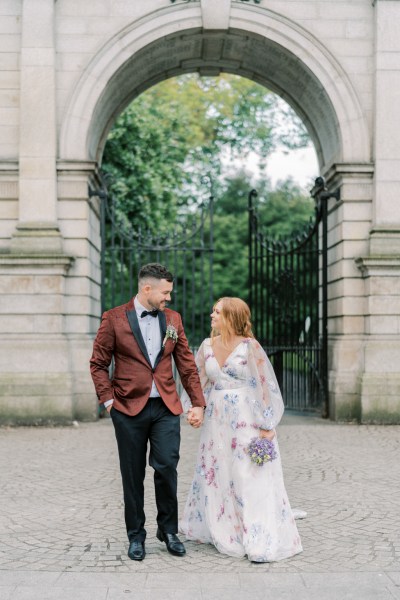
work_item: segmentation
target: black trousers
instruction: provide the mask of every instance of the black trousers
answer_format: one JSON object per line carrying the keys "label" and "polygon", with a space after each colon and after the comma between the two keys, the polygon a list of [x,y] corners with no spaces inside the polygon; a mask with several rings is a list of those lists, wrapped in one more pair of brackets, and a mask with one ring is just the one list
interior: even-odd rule
{"label": "black trousers", "polygon": [[157,524],[165,533],[177,533],[178,525],[177,484],[177,466],[179,459],[180,433],[180,418],[170,412],[161,398],[150,398],[141,412],[135,416],[129,416],[113,408],[110,414],[113,422],[118,448],[124,496],[126,529],[129,541],[144,541],[146,537],[144,503],[144,483],[148,442],[150,442],[149,464],[154,468],[154,480],[157,511]]}

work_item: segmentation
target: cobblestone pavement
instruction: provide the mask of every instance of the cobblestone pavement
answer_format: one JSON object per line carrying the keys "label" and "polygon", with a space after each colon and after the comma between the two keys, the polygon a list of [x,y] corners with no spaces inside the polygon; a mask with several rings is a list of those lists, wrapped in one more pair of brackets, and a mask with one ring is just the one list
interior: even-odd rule
{"label": "cobblestone pavement", "polygon": [[[139,563],[128,560],[119,467],[113,428],[109,419],[67,428],[34,428],[0,429],[0,600],[91,598],[112,600],[119,598],[186,598],[190,591],[191,599],[247,597],[257,600],[273,590],[277,598],[386,600],[400,597],[400,426],[365,426],[337,424],[314,417],[286,414],[278,432],[286,485],[292,506],[307,511],[307,519],[297,521],[304,549],[302,554],[283,562],[259,565],[221,555],[211,546],[186,542],[187,556],[183,559],[170,556],[156,538],[154,489],[150,467],[146,475],[147,553],[145,561]],[[191,480],[199,433],[182,421],[182,437],[179,488],[179,500],[182,509]]]}

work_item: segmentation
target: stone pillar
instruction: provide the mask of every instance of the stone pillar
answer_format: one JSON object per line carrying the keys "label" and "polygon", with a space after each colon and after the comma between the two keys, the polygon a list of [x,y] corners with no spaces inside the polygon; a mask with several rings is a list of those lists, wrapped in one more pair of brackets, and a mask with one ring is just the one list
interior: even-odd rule
{"label": "stone pillar", "polygon": [[327,186],[332,191],[340,187],[340,202],[330,198],[328,206],[329,213],[328,220],[328,342],[329,354],[328,359],[329,381],[329,416],[335,420],[361,420],[361,387],[364,368],[365,320],[365,298],[364,285],[361,274],[354,261],[355,257],[368,253],[368,238],[371,225],[372,203],[372,186],[373,166],[366,164],[337,164],[326,174]]}
{"label": "stone pillar", "polygon": [[62,236],[65,253],[0,253],[0,343],[2,350],[0,354],[0,423],[25,423],[70,422],[74,419],[94,420],[98,413],[97,402],[89,371],[89,358],[91,354],[93,336],[99,325],[101,283],[100,258],[100,199],[96,196],[89,198],[88,187],[97,188],[100,184],[96,174],[96,164],[88,162],[64,161],[58,164],[58,223]]}
{"label": "stone pillar", "polygon": [[376,61],[375,84],[375,146],[374,150],[375,162],[375,197],[373,211],[373,227],[371,231],[371,254],[391,253],[400,254],[400,204],[398,200],[400,176],[400,146],[398,142],[400,138],[400,115],[398,110],[400,99],[400,38],[399,33],[400,5],[397,0],[376,0],[375,7],[375,35]]}
{"label": "stone pillar", "polygon": [[68,340],[63,334],[64,318],[65,279],[72,260],[62,255],[20,255],[0,254],[0,321],[1,327],[0,344],[1,348],[0,359],[0,423],[33,423],[71,421],[74,416]]}
{"label": "stone pillar", "polygon": [[[56,128],[54,18],[55,0],[23,0],[20,69],[20,114],[18,222],[9,246],[0,256],[0,423],[28,423],[69,422],[77,418],[96,418],[97,405],[92,385],[89,392],[88,360],[90,353],[89,326],[85,327],[83,321],[88,321],[91,311],[88,305],[96,294],[86,289],[80,294],[73,274],[86,269],[88,282],[92,275],[87,265],[90,261],[91,248],[87,240],[78,248],[70,243],[64,248],[63,237],[82,237],[77,223],[73,229],[64,222],[65,233],[61,231],[57,197]],[[87,177],[86,173],[83,194],[87,200]],[[93,226],[93,218],[87,225],[87,229]],[[82,254],[86,258],[82,266]],[[84,312],[85,318],[78,318]]]}
{"label": "stone pillar", "polygon": [[93,419],[97,414],[97,400],[89,370],[89,361],[92,351],[93,338],[100,324],[101,304],[101,247],[100,224],[100,200],[98,196],[88,197],[89,185],[92,191],[100,187],[101,183],[97,175],[95,163],[82,161],[58,161],[58,188],[59,224],[63,237],[64,248],[67,254],[74,256],[74,262],[69,271],[65,284],[65,307],[64,330],[69,342],[69,367],[72,380],[72,393],[74,417],[80,419]]}
{"label": "stone pillar", "polygon": [[399,200],[400,178],[400,116],[399,112],[400,66],[400,38],[398,30],[400,19],[400,3],[395,0],[375,0],[376,65],[375,82],[375,125],[374,146],[375,166],[373,211],[370,235],[369,252],[361,253],[356,262],[364,277],[366,340],[364,350],[364,372],[361,383],[361,422],[378,422],[383,423],[400,422],[400,204]]}
{"label": "stone pillar", "polygon": [[11,252],[20,253],[62,252],[61,236],[58,228],[57,219],[56,162],[56,108],[55,89],[54,0],[24,0],[23,4],[20,61],[20,125],[19,148],[19,221],[11,243]]}
{"label": "stone pillar", "polygon": [[366,311],[365,318],[366,323],[367,339],[364,350],[364,372],[361,384],[361,421],[365,423],[371,422],[378,423],[400,423],[400,254],[385,255],[381,254],[358,258],[356,262],[363,274],[365,281]]}

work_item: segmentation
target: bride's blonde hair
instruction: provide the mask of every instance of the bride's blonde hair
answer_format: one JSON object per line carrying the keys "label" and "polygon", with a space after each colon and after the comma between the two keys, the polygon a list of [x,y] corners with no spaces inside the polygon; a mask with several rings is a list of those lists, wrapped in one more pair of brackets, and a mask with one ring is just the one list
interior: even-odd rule
{"label": "bride's blonde hair", "polygon": [[224,346],[226,345],[228,338],[234,335],[253,338],[254,336],[252,330],[250,309],[246,302],[239,298],[235,297],[222,297],[214,304],[213,311],[218,303],[222,301],[222,309],[220,313],[220,326],[219,330],[212,329],[211,334],[211,343],[218,333]]}

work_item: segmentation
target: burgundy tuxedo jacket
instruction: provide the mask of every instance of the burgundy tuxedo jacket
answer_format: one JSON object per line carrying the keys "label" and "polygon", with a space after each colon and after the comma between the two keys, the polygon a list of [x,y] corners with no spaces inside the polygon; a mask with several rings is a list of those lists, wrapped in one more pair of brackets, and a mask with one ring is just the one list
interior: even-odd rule
{"label": "burgundy tuxedo jacket", "polygon": [[[133,300],[128,303],[112,309],[104,313],[93,347],[93,352],[90,362],[91,374],[100,404],[114,398],[114,408],[131,416],[138,414],[148,401],[153,378],[162,399],[172,413],[177,415],[183,412],[173,376],[171,355],[173,356],[183,385],[190,397],[193,406],[206,406],[194,358],[185,335],[180,314],[170,309],[161,310],[158,317],[161,331],[161,340],[164,340],[166,329],[169,324],[174,326],[179,337],[176,342],[169,338],[161,349],[152,368],[140,328]],[[114,356],[114,372],[111,379],[109,373],[109,367]]]}

